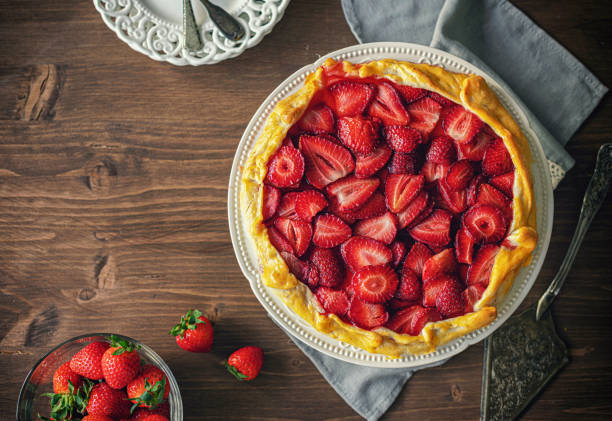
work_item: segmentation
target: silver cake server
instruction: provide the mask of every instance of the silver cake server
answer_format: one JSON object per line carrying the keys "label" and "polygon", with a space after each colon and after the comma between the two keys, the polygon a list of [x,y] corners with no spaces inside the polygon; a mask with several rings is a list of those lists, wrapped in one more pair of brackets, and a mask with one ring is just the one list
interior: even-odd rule
{"label": "silver cake server", "polygon": [[552,378],[569,360],[567,348],[565,344],[557,334],[551,314],[548,310],[552,302],[559,292],[575,259],[577,252],[594,217],[604,201],[612,179],[612,143],[603,145],[599,150],[594,172],[586,191],[574,235],[559,270],[548,288],[537,302],[522,313],[511,318],[485,341],[485,346],[481,406],[481,420],[511,420],[516,418]]}

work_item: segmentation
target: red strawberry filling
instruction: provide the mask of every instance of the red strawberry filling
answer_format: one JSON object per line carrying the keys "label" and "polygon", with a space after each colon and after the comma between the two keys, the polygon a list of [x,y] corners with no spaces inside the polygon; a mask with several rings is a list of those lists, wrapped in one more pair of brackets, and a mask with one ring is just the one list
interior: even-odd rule
{"label": "red strawberry filling", "polygon": [[512,221],[512,203],[515,172],[510,153],[499,136],[476,115],[437,93],[376,78],[360,80],[343,78],[340,69],[329,70],[328,85],[315,99],[298,122],[291,127],[283,144],[269,160],[263,191],[262,212],[270,241],[280,253],[293,274],[313,291],[323,311],[364,329],[384,327],[403,334],[419,335],[425,324],[471,312],[489,284],[493,265]]}

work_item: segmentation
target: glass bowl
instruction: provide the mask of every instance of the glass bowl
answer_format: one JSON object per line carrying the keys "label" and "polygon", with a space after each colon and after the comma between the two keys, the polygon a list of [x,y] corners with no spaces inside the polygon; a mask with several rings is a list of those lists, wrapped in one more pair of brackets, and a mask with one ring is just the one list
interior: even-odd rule
{"label": "glass bowl", "polygon": [[[49,398],[40,395],[47,392],[53,392],[52,383],[53,374],[59,366],[69,360],[83,347],[94,341],[108,341],[109,333],[94,333],[75,337],[59,344],[43,356],[31,369],[23,382],[18,399],[16,417],[16,421],[31,421],[38,420],[38,414],[45,415],[49,414]],[[138,351],[141,358],[145,363],[153,364],[163,371],[170,386],[170,392],[167,400],[170,408],[170,421],[183,421],[183,410],[180,392],[177,382],[170,369],[160,356],[149,347],[134,339],[121,335],[114,335],[140,346]]]}

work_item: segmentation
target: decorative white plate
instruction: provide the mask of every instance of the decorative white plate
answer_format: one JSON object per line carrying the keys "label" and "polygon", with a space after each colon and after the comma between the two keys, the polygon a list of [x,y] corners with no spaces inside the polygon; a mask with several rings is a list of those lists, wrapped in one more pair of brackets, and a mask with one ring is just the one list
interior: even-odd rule
{"label": "decorative white plate", "polygon": [[[543,263],[551,236],[553,216],[553,197],[551,179],[546,158],[541,146],[523,113],[511,97],[491,78],[470,63],[440,50],[414,44],[385,42],[357,45],[336,51],[301,69],[289,77],[274,90],[256,112],[246,129],[237,149],[231,172],[228,196],[228,207],[229,225],[234,249],[241,268],[257,298],[275,321],[294,336],[308,345],[330,356],[356,364],[377,367],[421,367],[434,364],[457,354],[491,334],[516,310],[531,288]],[[539,238],[530,264],[521,270],[505,300],[498,309],[498,316],[491,324],[440,347],[434,352],[423,355],[407,355],[393,360],[383,355],[370,353],[332,338],[314,329],[280,301],[261,281],[258,269],[259,263],[239,209],[239,190],[242,166],[261,131],[269,114],[277,103],[301,87],[306,76],[317,68],[329,57],[339,60],[346,59],[355,63],[384,58],[390,58],[439,65],[450,71],[482,75],[518,123],[528,139],[533,158],[532,169],[535,181],[534,185]]]}
{"label": "decorative white plate", "polygon": [[226,59],[236,57],[245,50],[258,44],[265,35],[269,33],[281,18],[290,0],[212,0],[215,4],[223,8],[238,20],[245,29],[245,37],[237,42],[230,41],[222,35],[209,18],[205,9],[199,0],[191,0],[195,16],[204,44],[202,50],[190,52],[182,48],[183,41],[182,24],[182,0],[92,0],[108,27],[116,33],[119,38],[135,50],[159,61],[166,61],[175,65],[193,65],[214,64]]}

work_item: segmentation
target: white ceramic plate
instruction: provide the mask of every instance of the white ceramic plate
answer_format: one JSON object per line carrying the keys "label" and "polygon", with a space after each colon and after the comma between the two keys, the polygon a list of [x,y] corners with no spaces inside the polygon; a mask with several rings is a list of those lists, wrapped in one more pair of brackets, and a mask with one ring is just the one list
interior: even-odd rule
{"label": "white ceramic plate", "polygon": [[[274,90],[256,112],[246,129],[237,150],[231,171],[228,198],[229,225],[234,249],[241,268],[257,298],[276,322],[304,343],[330,356],[356,364],[378,367],[421,367],[434,364],[453,356],[485,338],[498,328],[517,308],[530,290],[542,266],[551,236],[553,216],[553,197],[551,179],[546,158],[541,146],[523,113],[509,95],[492,79],[479,69],[465,61],[447,53],[429,47],[404,43],[369,43],[346,48],[332,53],[301,69],[289,77]],[[301,87],[306,76],[324,62],[329,56],[337,60],[345,59],[354,62],[362,62],[376,59],[389,58],[439,65],[450,71],[482,75],[518,123],[528,139],[534,161],[532,167],[535,180],[534,186],[536,203],[539,238],[530,264],[521,271],[515,280],[513,287],[498,310],[498,317],[491,324],[440,347],[434,352],[423,355],[406,355],[397,359],[391,359],[379,354],[373,354],[332,338],[317,331],[287,307],[261,282],[258,259],[239,210],[239,189],[242,166],[260,133],[268,116],[277,103]]]}
{"label": "white ceramic plate", "polygon": [[258,44],[266,34],[268,34],[282,17],[290,0],[212,0],[215,4],[222,7],[237,19],[245,29],[246,36],[238,42],[231,41],[223,36],[209,18],[205,9],[199,0],[192,0],[195,17],[204,43],[203,48],[198,51],[192,52],[183,49],[182,18],[182,0],[92,0],[108,27],[116,33],[119,38],[135,50],[159,61],[166,61],[175,65],[193,65],[214,64],[226,59],[236,57],[245,50]]}

